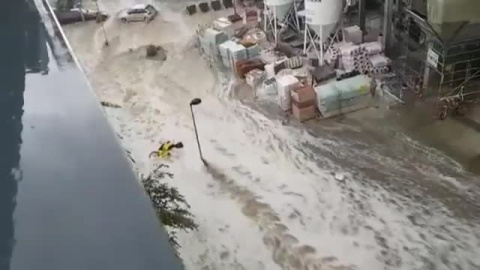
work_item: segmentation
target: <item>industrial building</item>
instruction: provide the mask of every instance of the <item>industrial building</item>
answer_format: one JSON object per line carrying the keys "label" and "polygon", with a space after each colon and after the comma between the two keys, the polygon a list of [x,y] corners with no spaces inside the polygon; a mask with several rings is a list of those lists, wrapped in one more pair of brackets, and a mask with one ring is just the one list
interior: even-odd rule
{"label": "industrial building", "polygon": [[[412,1],[402,1],[389,6],[387,15],[392,19],[393,23],[391,29],[393,43],[390,53],[395,61],[395,73],[407,87],[422,96],[437,96],[446,103],[457,102],[461,100],[472,101],[478,98],[480,71],[480,2],[473,0],[469,1],[445,0],[416,0]],[[391,15],[393,12],[396,16]]]}

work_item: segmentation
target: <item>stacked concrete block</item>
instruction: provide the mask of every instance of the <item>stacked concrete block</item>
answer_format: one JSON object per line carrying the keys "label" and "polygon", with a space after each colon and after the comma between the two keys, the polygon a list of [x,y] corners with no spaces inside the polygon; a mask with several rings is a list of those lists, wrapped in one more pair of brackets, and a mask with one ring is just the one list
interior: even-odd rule
{"label": "stacked concrete block", "polygon": [[292,91],[300,86],[299,80],[295,77],[291,75],[286,75],[277,78],[277,87],[280,107],[285,111],[290,111],[292,107],[291,95],[291,91]]}

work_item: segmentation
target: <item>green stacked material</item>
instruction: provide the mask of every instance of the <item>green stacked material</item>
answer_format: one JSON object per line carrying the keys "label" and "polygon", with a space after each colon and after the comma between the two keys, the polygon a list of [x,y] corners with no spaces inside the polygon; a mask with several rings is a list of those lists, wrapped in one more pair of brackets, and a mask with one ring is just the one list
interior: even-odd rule
{"label": "green stacked material", "polygon": [[363,75],[362,75],[339,81],[337,81],[315,87],[315,91],[317,96],[317,102],[318,108],[324,117],[329,117],[349,112],[367,107],[370,104],[371,98],[370,90],[372,79]]}

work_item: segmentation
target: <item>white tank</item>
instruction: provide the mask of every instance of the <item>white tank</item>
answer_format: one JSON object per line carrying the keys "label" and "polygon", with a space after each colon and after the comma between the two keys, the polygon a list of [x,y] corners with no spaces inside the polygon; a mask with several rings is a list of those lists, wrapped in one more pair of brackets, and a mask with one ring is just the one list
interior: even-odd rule
{"label": "white tank", "polygon": [[465,21],[476,22],[480,22],[480,0],[430,0],[427,2],[428,6],[428,19],[430,23],[435,24],[453,23],[457,23]]}
{"label": "white tank", "polygon": [[292,5],[294,1],[295,0],[265,0],[265,4],[272,12],[272,13],[276,15],[277,20],[283,20],[286,16]]}
{"label": "white tank", "polygon": [[306,22],[315,33],[323,40],[327,38],[331,34],[341,17],[343,5],[343,0],[305,0]]}

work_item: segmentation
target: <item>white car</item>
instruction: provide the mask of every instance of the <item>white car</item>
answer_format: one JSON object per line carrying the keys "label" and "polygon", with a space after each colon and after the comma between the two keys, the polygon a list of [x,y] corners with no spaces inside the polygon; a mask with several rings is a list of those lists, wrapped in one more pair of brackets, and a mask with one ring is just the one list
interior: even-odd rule
{"label": "white car", "polygon": [[123,22],[140,21],[144,21],[148,22],[154,19],[158,12],[157,11],[152,5],[146,4],[138,4],[126,10],[122,11],[119,15],[119,19]]}
{"label": "white car", "polygon": [[75,12],[80,12],[84,14],[84,15],[87,14],[93,14],[98,12],[96,11],[90,10],[88,9],[80,8],[76,7],[78,8],[73,8],[69,10]]}

